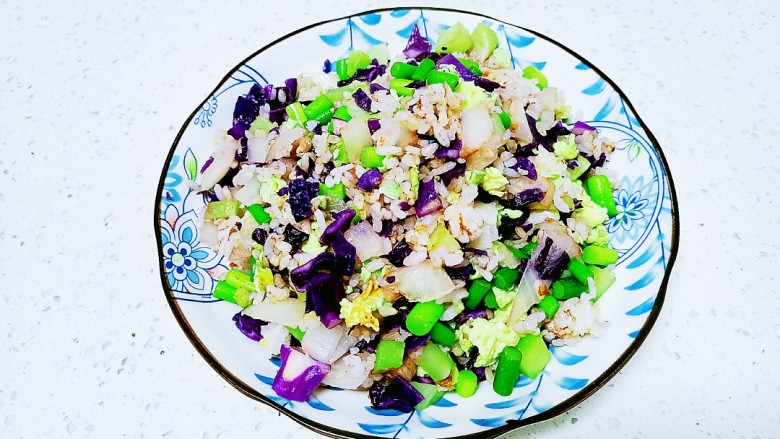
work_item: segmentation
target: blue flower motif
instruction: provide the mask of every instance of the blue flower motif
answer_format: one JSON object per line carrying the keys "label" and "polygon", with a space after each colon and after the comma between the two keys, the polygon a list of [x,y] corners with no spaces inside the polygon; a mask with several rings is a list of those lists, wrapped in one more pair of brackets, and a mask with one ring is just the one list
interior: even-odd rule
{"label": "blue flower motif", "polygon": [[196,125],[199,125],[204,128],[212,126],[212,122],[211,117],[216,113],[218,106],[216,96],[212,96],[210,100],[206,100],[201,106],[197,115],[192,122]]}
{"label": "blue flower motif", "polygon": [[[642,177],[627,188],[621,187],[618,191],[616,199],[617,215],[611,218],[607,223],[607,229],[610,234],[614,234],[615,238],[618,242],[622,242],[627,238],[634,241],[644,230],[648,222],[649,212],[644,212],[649,205],[649,200],[643,192],[644,187]],[[632,187],[639,187],[636,190]]]}
{"label": "blue flower motif", "polygon": [[198,237],[198,229],[195,221],[196,217],[194,211],[188,211],[180,216],[176,206],[172,204],[166,208],[161,225],[162,251],[166,276],[173,292],[202,296],[208,296],[213,288],[214,278],[209,271],[217,267],[221,258],[199,242]]}

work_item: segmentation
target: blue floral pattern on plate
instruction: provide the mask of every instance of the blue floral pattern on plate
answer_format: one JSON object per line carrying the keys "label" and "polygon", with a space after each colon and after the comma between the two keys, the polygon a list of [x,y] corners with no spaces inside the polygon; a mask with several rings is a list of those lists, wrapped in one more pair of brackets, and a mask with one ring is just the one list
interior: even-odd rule
{"label": "blue floral pattern on plate", "polygon": [[[163,282],[174,312],[187,323],[185,330],[204,356],[230,383],[306,425],[311,421],[319,424],[311,427],[341,436],[364,435],[387,437],[436,437],[483,433],[491,436],[523,424],[545,419],[572,406],[570,397],[579,402],[620,367],[625,353],[637,348],[656,316],[675,251],[676,209],[667,168],[657,148],[620,92],[590,65],[539,34],[472,13],[423,9],[398,9],[371,12],[319,24],[261,50],[237,68],[206,98],[181,130],[161,180],[156,224]],[[618,172],[619,185],[614,194],[619,214],[607,222],[611,245],[621,253],[617,269],[618,281],[601,300],[602,315],[611,325],[602,339],[585,339],[577,346],[552,348],[553,360],[536,380],[521,378],[509,398],[496,395],[488,385],[482,385],[475,396],[465,399],[451,393],[424,411],[409,413],[372,410],[364,392],[320,388],[306,404],[280,399],[270,388],[279,365],[261,346],[242,336],[230,321],[236,306],[211,298],[214,282],[226,269],[220,256],[199,242],[197,228],[206,199],[190,188],[197,175],[197,164],[206,160],[211,152],[214,131],[230,127],[233,102],[253,84],[277,83],[301,71],[319,71],[325,59],[337,60],[352,48],[364,49],[373,44],[389,43],[391,53],[400,52],[415,24],[433,42],[441,31],[459,21],[471,28],[480,21],[498,32],[500,45],[510,51],[514,68],[521,69],[530,64],[544,71],[551,84],[567,92],[568,103],[588,122],[617,143],[609,168]]]}

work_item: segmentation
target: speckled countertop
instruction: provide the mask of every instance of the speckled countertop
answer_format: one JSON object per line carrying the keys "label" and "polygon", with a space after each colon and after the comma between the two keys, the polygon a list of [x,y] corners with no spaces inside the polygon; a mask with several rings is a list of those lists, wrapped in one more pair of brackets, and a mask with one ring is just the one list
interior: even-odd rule
{"label": "speckled countertop", "polygon": [[[163,160],[180,124],[229,68],[262,45],[300,26],[366,9],[410,3],[369,1],[359,2],[256,2],[47,2],[0,0],[0,320],[0,437],[251,437],[315,437],[306,429],[234,390],[201,359],[175,322],[161,292],[152,222],[155,191]],[[780,4],[774,0],[692,2],[662,1],[630,5],[606,1],[558,2],[449,1],[446,5],[486,13],[545,33],[587,57],[621,86],[664,148],[676,182],[681,214],[681,247],[660,319],[637,355],[604,389],[566,414],[508,435],[512,437],[777,437],[780,430],[780,342],[777,260],[780,256],[778,115],[780,111]]]}

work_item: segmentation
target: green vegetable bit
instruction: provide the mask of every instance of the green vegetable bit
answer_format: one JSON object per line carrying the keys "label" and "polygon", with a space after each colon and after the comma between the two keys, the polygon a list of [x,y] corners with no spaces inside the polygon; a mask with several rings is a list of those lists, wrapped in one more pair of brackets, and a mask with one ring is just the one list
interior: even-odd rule
{"label": "green vegetable bit", "polygon": [[338,119],[342,120],[346,122],[352,119],[352,117],[350,113],[349,114],[349,109],[345,106],[341,106],[337,108],[333,114],[332,118],[334,119]]}
{"label": "green vegetable bit", "polygon": [[233,297],[236,304],[243,308],[247,307],[252,304],[252,300],[248,297],[254,292],[254,288],[252,291],[242,288],[237,288],[234,293]]}
{"label": "green vegetable bit", "polygon": [[302,341],[305,334],[304,330],[303,332],[299,327],[291,327],[285,326],[285,328],[289,331],[291,335],[297,339],[298,341]]}
{"label": "green vegetable bit", "polygon": [[570,260],[568,265],[568,269],[571,274],[575,278],[584,285],[588,285],[588,278],[592,278],[594,276],[593,272],[580,258],[574,258]]}
{"label": "green vegetable bit", "polygon": [[600,246],[590,245],[582,249],[582,257],[583,261],[589,264],[601,266],[607,266],[615,264],[619,258],[619,254],[615,250]]}
{"label": "green vegetable bit", "polygon": [[499,269],[494,275],[493,282],[493,286],[506,291],[510,290],[518,280],[520,273],[516,270],[505,267]]}
{"label": "green vegetable bit", "polygon": [[224,280],[218,281],[212,294],[216,298],[229,302],[236,303],[234,296],[234,294],[237,288],[229,284]]}
{"label": "green vegetable bit", "polygon": [[511,126],[511,119],[507,112],[501,112],[500,114],[499,112],[499,117],[504,128],[505,129],[509,129]]}
{"label": "green vegetable bit", "polygon": [[422,336],[427,334],[434,326],[436,322],[440,319],[444,312],[445,308],[443,304],[436,303],[435,301],[417,303],[411,310],[408,315],[406,321],[406,327],[413,335]]}
{"label": "green vegetable bit", "polygon": [[489,27],[482,23],[478,23],[472,32],[471,37],[473,48],[472,54],[481,60],[489,57],[498,46],[498,37],[495,32]]}
{"label": "green vegetable bit", "polygon": [[233,199],[228,200],[223,200],[210,202],[207,206],[204,216],[204,219],[209,220],[213,220],[227,218],[231,216],[238,216],[240,208],[240,201]]}
{"label": "green vegetable bit", "polygon": [[497,365],[494,376],[493,388],[496,393],[503,396],[509,396],[514,389],[515,384],[519,378],[522,355],[519,350],[511,346],[506,346],[499,355]]}
{"label": "green vegetable bit", "polygon": [[532,252],[538,247],[538,243],[534,242],[531,242],[519,249],[516,249],[512,247],[507,246],[510,252],[512,252],[514,256],[520,259],[529,259]]}
{"label": "green vegetable bit", "polygon": [[346,80],[351,76],[348,72],[348,59],[341,59],[335,62],[335,68],[337,75],[340,80]]}
{"label": "green vegetable bit", "polygon": [[326,95],[320,95],[309,104],[303,111],[308,120],[315,120],[322,124],[329,122],[332,116],[331,109],[332,111],[334,105],[332,100]]}
{"label": "green vegetable bit", "polygon": [[465,302],[465,306],[470,309],[475,309],[491,290],[492,286],[490,283],[483,279],[475,279],[467,290],[469,295]]}
{"label": "green vegetable bit", "polygon": [[546,295],[538,304],[539,308],[543,311],[548,319],[553,317],[557,312],[560,307],[559,301],[554,297],[550,295]]}
{"label": "green vegetable bit", "polygon": [[455,386],[456,392],[462,397],[466,398],[474,395],[477,389],[478,385],[478,379],[476,375],[473,371],[469,370],[463,370],[459,372],[458,381]]}
{"label": "green vegetable bit", "polygon": [[339,143],[335,147],[333,160],[335,164],[343,164],[349,162],[349,158],[347,150],[343,139],[339,139]]}
{"label": "green vegetable bit", "polygon": [[435,381],[439,381],[448,377],[452,372],[451,357],[434,343],[426,343],[423,348],[419,357],[414,362]]}
{"label": "green vegetable bit", "polygon": [[367,169],[382,167],[385,156],[376,153],[376,147],[370,146],[372,147],[365,147],[361,150],[360,155],[360,160],[363,167]]}
{"label": "green vegetable bit", "polygon": [[433,70],[435,66],[435,62],[427,57],[426,59],[422,60],[415,70],[411,78],[412,80],[417,81],[425,81],[429,73]]}
{"label": "green vegetable bit", "polygon": [[395,91],[400,96],[412,96],[415,90],[406,86],[412,82],[411,79],[393,78],[390,82],[390,89]]}
{"label": "green vegetable bit", "polygon": [[382,372],[400,367],[403,363],[404,349],[404,342],[400,341],[381,340],[377,346],[375,352],[375,363],[373,371],[376,373]]}
{"label": "green vegetable bit", "polygon": [[611,217],[617,215],[617,208],[612,193],[612,188],[608,178],[603,175],[595,175],[587,179],[587,191],[594,203],[607,209],[607,214]]}
{"label": "green vegetable bit", "polygon": [[497,302],[495,294],[492,290],[485,296],[484,301],[484,303],[487,308],[492,309],[498,309],[500,308]]}
{"label": "green vegetable bit", "polygon": [[347,73],[348,77],[353,76],[357,71],[359,69],[365,68],[369,66],[371,62],[371,59],[368,54],[360,50],[354,50],[349,53],[347,60]]}
{"label": "green vegetable bit", "polygon": [[247,210],[252,216],[258,224],[265,224],[270,223],[272,219],[270,215],[266,211],[262,205],[258,204],[254,204],[247,207]]}
{"label": "green vegetable bit", "polygon": [[440,83],[444,83],[448,84],[450,88],[454,90],[457,86],[459,81],[458,75],[451,73],[435,70],[434,70],[429,73],[426,81],[428,85]]}
{"label": "green vegetable bit", "polygon": [[452,346],[457,339],[457,333],[447,325],[441,322],[436,322],[430,331],[430,335],[432,340],[438,343],[443,346],[449,347]]}
{"label": "green vegetable bit", "polygon": [[607,291],[616,280],[616,276],[613,271],[596,267],[591,267],[594,273],[594,282],[596,289],[596,297],[590,300],[594,303]]}
{"label": "green vegetable bit", "polygon": [[319,194],[334,199],[342,200],[346,199],[346,189],[344,183],[337,183],[332,186],[328,186],[320,182],[319,187]]}
{"label": "green vegetable bit", "polygon": [[462,23],[459,22],[440,32],[434,50],[440,53],[467,52],[472,46],[472,41],[469,32]]}
{"label": "green vegetable bit", "polygon": [[241,288],[254,292],[256,288],[251,278],[250,274],[244,272],[236,269],[232,269],[227,272],[224,281],[235,288]]}
{"label": "green vegetable bit", "polygon": [[549,362],[551,358],[551,354],[541,335],[526,335],[521,338],[516,346],[522,357],[519,369],[522,374],[533,380],[537,378]]}
{"label": "green vegetable bit", "polygon": [[390,74],[395,78],[408,79],[412,79],[414,75],[418,68],[417,66],[414,66],[404,62],[398,61],[392,64],[390,68]]}
{"label": "green vegetable bit", "polygon": [[436,403],[446,393],[442,391],[439,391],[437,386],[434,384],[421,383],[419,382],[413,381],[409,383],[423,395],[423,400],[419,404],[415,406],[415,410],[422,410]]}
{"label": "green vegetable bit", "polygon": [[581,283],[575,279],[571,278],[565,278],[554,281],[551,286],[554,299],[563,300],[575,297],[579,297],[583,293],[588,291],[588,286]]}
{"label": "green vegetable bit", "polygon": [[285,110],[290,120],[302,124],[309,120],[305,113],[303,106],[300,102],[295,102],[287,106]]}
{"label": "green vegetable bit", "polygon": [[535,66],[529,65],[522,71],[522,76],[527,79],[536,79],[537,81],[536,85],[540,90],[544,90],[548,85],[548,81],[545,75],[538,69]]}

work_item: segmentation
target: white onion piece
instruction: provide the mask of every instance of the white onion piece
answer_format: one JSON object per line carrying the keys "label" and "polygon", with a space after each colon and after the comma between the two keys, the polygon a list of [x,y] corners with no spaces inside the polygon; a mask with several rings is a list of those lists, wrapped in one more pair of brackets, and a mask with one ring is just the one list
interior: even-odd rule
{"label": "white onion piece", "polygon": [[243,314],[247,315],[253,318],[286,326],[297,327],[305,312],[305,303],[296,299],[289,299],[274,303],[265,301],[255,303],[244,309]]}
{"label": "white onion piece", "polygon": [[527,145],[534,139],[528,123],[523,103],[516,99],[510,106],[508,111],[512,121],[513,125],[517,125],[513,131],[513,135],[517,138],[520,145]]}
{"label": "white onion piece", "polygon": [[236,140],[229,136],[225,136],[213,155],[213,162],[202,172],[201,177],[200,188],[204,191],[209,190],[215,186],[228,172],[234,160],[236,152],[241,145]]}
{"label": "white onion piece", "polygon": [[431,260],[427,259],[422,262],[413,266],[398,268],[391,273],[396,279],[396,284],[399,290],[409,301],[416,302],[424,302],[438,299],[452,292],[456,287],[443,268],[435,266]]}
{"label": "white onion piece", "polygon": [[301,349],[313,358],[320,361],[328,363],[332,363],[345,354],[357,341],[354,337],[349,336],[344,326],[340,325],[328,330],[324,325],[320,324],[309,327],[301,341]]}
{"label": "white onion piece", "polygon": [[291,349],[283,370],[282,378],[287,381],[293,381],[300,378],[308,368],[319,365],[316,361],[305,354],[300,352],[295,349]]}
{"label": "white onion piece", "polygon": [[249,180],[245,185],[234,194],[234,198],[239,201],[242,205],[247,206],[254,204],[260,192],[261,182],[256,178]]}
{"label": "white onion piece", "polygon": [[362,148],[372,145],[373,141],[366,121],[361,117],[355,117],[345,124],[341,131],[342,138],[351,163],[355,163],[359,162],[360,154]]}
{"label": "white onion piece", "polygon": [[284,326],[273,323],[270,323],[262,327],[261,332],[263,336],[263,340],[267,345],[270,355],[279,355],[280,353],[282,344],[288,343],[289,337],[289,331]]}
{"label": "white onion piece", "polygon": [[539,242],[543,243],[546,237],[550,237],[553,241],[554,245],[566,251],[570,258],[575,258],[581,256],[581,246],[569,235],[565,226],[557,221],[545,221],[539,225]]}
{"label": "white onion piece", "polygon": [[507,323],[511,328],[521,317],[525,316],[530,307],[540,302],[541,298],[538,289],[542,283],[547,284],[539,278],[533,264],[529,262],[526,267],[521,277],[521,280],[518,286],[518,291],[514,298],[511,311]]}
{"label": "white onion piece", "polygon": [[267,160],[269,161],[283,158],[291,155],[293,147],[293,143],[304,135],[305,129],[301,127],[295,127],[287,131],[282,131],[276,139],[272,142],[268,152]]}
{"label": "white onion piece", "polygon": [[330,371],[323,380],[323,384],[329,385],[335,387],[352,390],[357,389],[368,377],[374,366],[375,355],[370,355],[364,360],[357,355],[346,355],[333,363]]}
{"label": "white onion piece", "polygon": [[247,139],[247,159],[249,162],[262,163],[266,163],[267,159],[268,151],[270,144],[268,136],[262,136],[260,137],[251,137]]}
{"label": "white onion piece", "polygon": [[463,147],[473,149],[478,148],[488,140],[493,133],[493,125],[488,110],[482,107],[477,108],[471,108],[463,110],[461,114],[462,132],[463,137],[462,139]]}
{"label": "white onion piece", "polygon": [[498,207],[493,204],[487,204],[475,201],[474,206],[473,213],[482,219],[481,231],[478,237],[469,242],[469,246],[477,249],[486,250],[491,248],[493,243],[501,238],[497,228]]}
{"label": "white onion piece", "polygon": [[376,233],[370,223],[365,220],[347,230],[344,234],[345,239],[356,248],[357,257],[362,261],[366,260],[370,258],[385,255],[390,252],[392,248],[389,239],[383,237]]}

